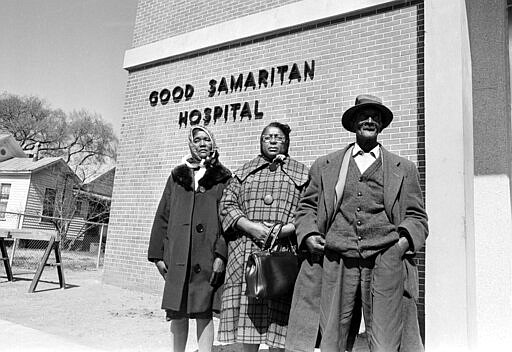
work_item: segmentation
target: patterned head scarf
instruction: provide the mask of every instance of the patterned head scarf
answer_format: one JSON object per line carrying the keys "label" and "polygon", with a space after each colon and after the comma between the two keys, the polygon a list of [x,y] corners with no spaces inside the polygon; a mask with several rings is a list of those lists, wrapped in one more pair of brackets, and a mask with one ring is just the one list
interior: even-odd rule
{"label": "patterned head scarf", "polygon": [[[194,126],[190,128],[189,133],[188,139],[189,143],[189,147],[191,154],[185,158],[186,163],[189,164],[189,167],[196,168],[200,165],[210,166],[216,164],[218,157],[218,148],[213,133],[205,127],[201,126]],[[212,142],[212,154],[205,159],[201,159],[198,152],[197,148],[193,142],[194,136],[194,132],[198,130],[202,131],[209,136]]]}

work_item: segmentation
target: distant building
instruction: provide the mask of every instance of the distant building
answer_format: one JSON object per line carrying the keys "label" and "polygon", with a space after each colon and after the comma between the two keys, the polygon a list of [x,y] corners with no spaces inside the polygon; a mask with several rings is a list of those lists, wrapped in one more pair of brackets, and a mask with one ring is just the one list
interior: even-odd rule
{"label": "distant building", "polygon": [[[115,167],[114,167],[81,186],[76,203],[77,205],[77,215],[84,216],[87,221],[97,223],[108,224],[109,220],[112,195],[115,173]],[[86,232],[83,241],[85,247],[88,243],[99,242],[100,236],[104,245],[106,243],[108,230],[108,226],[102,226],[90,224],[86,227]],[[78,211],[80,207],[81,212]]]}
{"label": "distant building", "polygon": [[112,196],[113,187],[115,174],[115,167],[114,167],[99,175],[98,175],[82,186],[83,190],[94,194],[98,196],[108,197],[110,199]]}
{"label": "distant building", "polygon": [[0,182],[2,186],[2,199],[6,202],[5,211],[13,214],[5,214],[3,220],[0,224],[1,228],[35,228],[54,229],[50,217],[60,216],[57,208],[67,203],[65,198],[71,197],[73,188],[80,184],[80,180],[64,161],[62,158],[52,157],[35,161],[30,158],[13,158],[0,162]]}
{"label": "distant building", "polygon": [[[84,185],[63,159],[58,157],[30,158],[24,153],[12,136],[2,135],[0,139],[0,165],[0,228],[55,229],[53,222],[56,218],[72,218],[66,235],[69,240],[80,238],[79,244],[88,245],[92,242],[98,242],[101,229],[98,225],[84,223],[85,221],[97,223],[108,223],[115,168],[110,169]],[[105,240],[107,229],[103,228]]]}

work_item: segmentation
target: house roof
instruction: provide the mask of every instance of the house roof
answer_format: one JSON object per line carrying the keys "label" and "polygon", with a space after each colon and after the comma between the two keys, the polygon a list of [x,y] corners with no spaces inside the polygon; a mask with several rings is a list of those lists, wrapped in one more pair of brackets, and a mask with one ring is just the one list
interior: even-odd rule
{"label": "house roof", "polygon": [[87,185],[92,184],[101,180],[107,177],[112,177],[111,173],[112,174],[115,174],[116,167],[115,166],[113,167],[101,174],[97,175],[89,180],[90,181],[85,184]]}
{"label": "house roof", "polygon": [[49,157],[45,158],[41,158],[40,160],[34,161],[30,158],[12,158],[6,161],[0,162],[0,172],[6,173],[7,172],[12,172],[29,173],[34,172],[60,162],[65,163],[63,159],[58,157]]}
{"label": "house roof", "polygon": [[0,174],[28,174],[37,172],[54,165],[59,165],[65,169],[67,173],[72,174],[75,178],[78,183],[81,180],[78,177],[63,159],[59,157],[46,157],[35,161],[31,158],[13,158],[0,162]]}
{"label": "house roof", "polygon": [[105,172],[97,176],[91,180],[87,183],[83,185],[82,190],[88,192],[108,197],[112,197],[113,186],[116,168],[112,166],[112,168]]}

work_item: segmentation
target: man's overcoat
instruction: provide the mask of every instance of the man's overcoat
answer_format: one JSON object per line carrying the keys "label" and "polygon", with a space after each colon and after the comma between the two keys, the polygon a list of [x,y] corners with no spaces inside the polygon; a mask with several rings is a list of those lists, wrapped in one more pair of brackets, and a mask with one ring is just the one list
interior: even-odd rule
{"label": "man's overcoat", "polygon": [[[221,232],[218,216],[218,205],[224,188],[231,176],[231,172],[219,163],[207,169],[204,175],[199,181],[198,189],[194,190],[193,172],[187,165],[179,165],[174,169],[169,177],[156,213],[151,234],[148,252],[149,261],[164,260],[168,269],[165,280],[162,308],[179,311],[182,299],[186,299],[187,313],[200,313],[212,309],[216,311],[220,310],[220,295],[212,296],[216,290],[209,284],[214,257],[227,258],[227,247]],[[188,297],[183,297],[184,287]]]}
{"label": "man's overcoat", "polygon": [[[307,257],[302,263],[295,287],[290,316],[286,345],[287,351],[306,352],[313,351],[317,336],[319,325],[323,330],[338,331],[327,323],[332,325],[338,304],[340,291],[329,277],[336,277],[336,275],[326,275],[323,269],[337,270],[339,263],[330,262],[324,256],[323,263]],[[384,203],[387,216],[396,227],[405,229],[409,233],[414,251],[421,249],[428,234],[427,217],[424,208],[417,169],[413,163],[389,152],[381,146],[384,178]],[[326,234],[333,220],[335,211],[335,189],[344,155],[349,147],[320,158],[310,168],[310,181],[298,206],[295,221],[298,244],[303,245],[302,241],[311,233]],[[400,351],[417,351],[423,349],[419,333],[416,304],[418,293],[418,282],[417,269],[413,259],[414,252],[409,250],[404,260],[405,286],[403,305],[403,314],[404,328]]]}

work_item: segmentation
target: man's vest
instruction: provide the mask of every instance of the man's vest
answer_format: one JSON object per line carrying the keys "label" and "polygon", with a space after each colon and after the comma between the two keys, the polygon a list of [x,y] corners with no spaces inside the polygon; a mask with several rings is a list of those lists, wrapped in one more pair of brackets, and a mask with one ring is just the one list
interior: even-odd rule
{"label": "man's vest", "polygon": [[385,211],[384,202],[384,192],[382,158],[381,155],[362,175],[354,159],[350,157],[345,186],[340,207],[336,212],[334,220],[326,235],[327,248],[332,249],[346,257],[357,258],[367,258],[388,247],[399,239],[395,224],[391,223]]}

